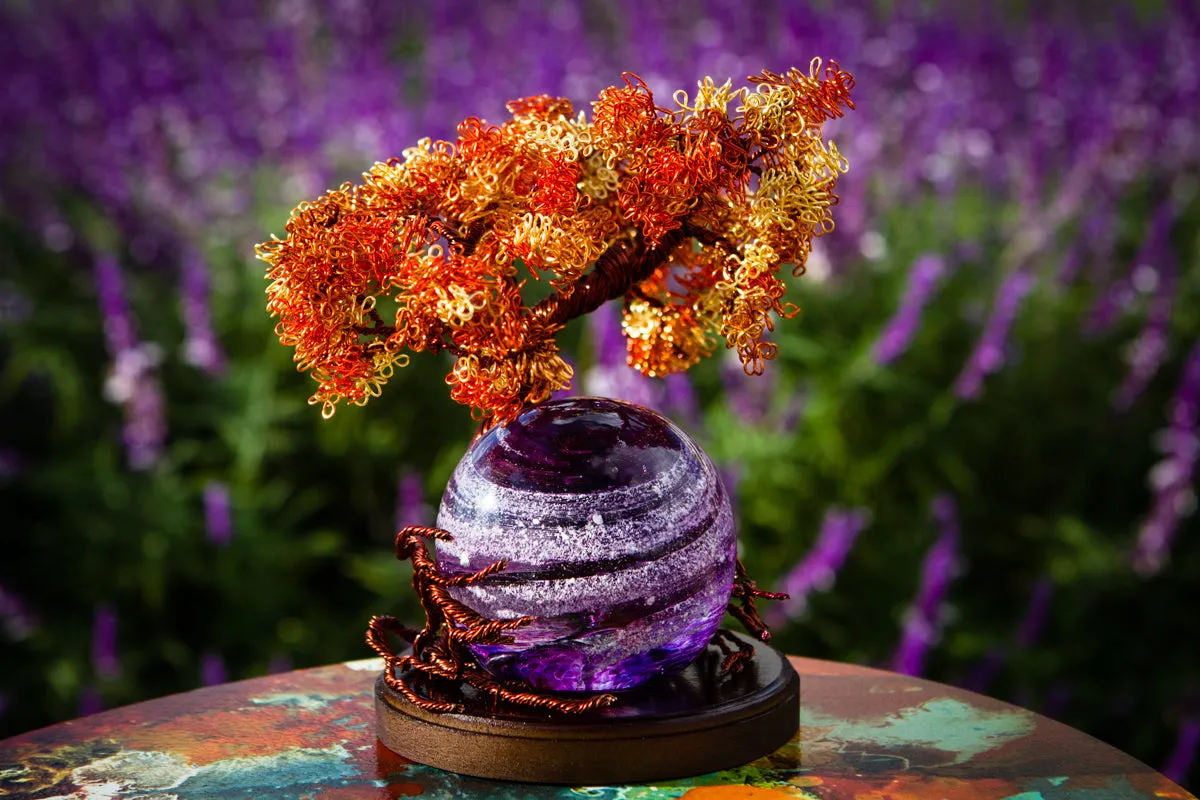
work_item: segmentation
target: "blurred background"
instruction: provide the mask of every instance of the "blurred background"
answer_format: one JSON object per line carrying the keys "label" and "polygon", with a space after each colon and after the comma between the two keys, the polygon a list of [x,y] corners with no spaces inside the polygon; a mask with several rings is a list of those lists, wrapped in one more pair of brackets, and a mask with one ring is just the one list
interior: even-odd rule
{"label": "blurred background", "polygon": [[707,74],[721,81],[833,57],[857,76],[856,111],[826,129],[851,162],[831,232],[789,292],[804,312],[778,329],[779,358],[757,379],[720,354],[683,377],[648,381],[626,368],[615,306],[569,328],[562,341],[578,369],[575,390],[656,406],[692,432],[719,464],[736,498],[744,560],[760,584],[793,594],[769,614],[785,651],[917,673],[1019,703],[1098,736],[1194,788],[1200,781],[1200,529],[1194,513],[1200,406],[1200,129],[1200,12],[1191,0],[1110,5],[1013,4],[967,13],[959,3],[739,0],[484,3],[459,0],[423,4],[342,0],[72,3],[11,1],[0,12],[0,443],[0,736],[199,685],[367,656],[362,633],[371,614],[420,615],[389,540],[400,525],[431,522],[445,482],[474,431],[468,412],[449,401],[442,357],[416,357],[366,409],[347,408],[326,423],[305,401],[313,388],[275,338],[252,245],[282,231],[290,208],[426,137],[450,138],[463,116],[502,120],[507,99],[548,92],[585,104],[628,69],[644,77],[662,104]]}

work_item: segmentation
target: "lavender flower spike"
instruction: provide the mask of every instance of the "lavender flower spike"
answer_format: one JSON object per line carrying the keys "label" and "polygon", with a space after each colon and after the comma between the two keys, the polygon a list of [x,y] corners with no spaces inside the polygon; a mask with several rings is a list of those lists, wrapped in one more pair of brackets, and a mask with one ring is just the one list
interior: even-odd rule
{"label": "lavender flower spike", "polygon": [[858,535],[867,524],[868,514],[865,509],[844,510],[833,507],[826,513],[816,541],[805,557],[782,579],[779,590],[789,594],[789,599],[769,609],[767,619],[769,624],[782,624],[788,618],[796,618],[803,614],[810,592],[828,590],[834,583],[837,573],[843,565]]}
{"label": "lavender flower spike", "polygon": [[1156,444],[1165,456],[1149,473],[1149,483],[1155,494],[1152,510],[1141,526],[1133,560],[1134,568],[1145,577],[1155,574],[1166,564],[1171,540],[1180,521],[1194,511],[1196,503],[1193,481],[1197,459],[1200,455],[1200,343],[1198,339],[1184,366],[1182,379],[1169,407],[1169,427],[1160,433]]}
{"label": "lavender flower spike", "polygon": [[1126,377],[1114,398],[1115,409],[1122,411],[1129,409],[1157,372],[1167,356],[1169,332],[1177,279],[1176,268],[1168,240],[1170,228],[1174,218],[1174,209],[1170,203],[1164,203],[1156,213],[1149,238],[1133,267],[1132,286],[1139,291],[1155,292],[1144,326],[1137,337],[1128,347],[1125,355],[1129,367]]}
{"label": "lavender flower spike", "polygon": [[92,685],[81,690],[79,698],[79,717],[88,716],[104,710],[103,699],[98,688]]}
{"label": "lavender flower spike", "polygon": [[112,361],[104,388],[105,399],[122,406],[125,420],[123,437],[130,466],[137,470],[147,469],[157,462],[166,436],[164,405],[160,386],[154,371],[162,355],[156,346],[138,342],[129,308],[125,300],[120,269],[115,259],[106,255],[96,259],[95,276],[107,347]]}
{"label": "lavender flower spike", "polygon": [[1018,630],[1016,638],[1017,644],[1022,648],[1028,648],[1034,644],[1042,631],[1049,613],[1053,596],[1053,581],[1047,577],[1042,577],[1035,585],[1028,602],[1026,613]]}
{"label": "lavender flower spike", "polygon": [[37,619],[26,607],[25,603],[14,593],[0,585],[0,629],[11,641],[21,641],[30,635],[37,627]]}
{"label": "lavender flower spike", "polygon": [[92,643],[92,664],[97,677],[103,679],[116,677],[120,672],[120,665],[117,653],[117,629],[118,619],[116,611],[111,606],[103,605],[96,608],[94,613]]}
{"label": "lavender flower spike", "polygon": [[1000,673],[1005,661],[1005,650],[999,646],[993,646],[964,679],[958,684],[963,688],[973,692],[984,694],[992,683]]}
{"label": "lavender flower spike", "polygon": [[1171,253],[1169,236],[1176,212],[1170,200],[1159,205],[1148,227],[1147,232],[1126,276],[1112,282],[1091,311],[1085,326],[1085,332],[1093,335],[1109,330],[1124,311],[1132,304],[1138,289],[1138,284],[1153,280],[1161,289],[1162,285],[1161,276],[1156,273],[1166,265],[1170,269]]}
{"label": "lavender flower spike", "polygon": [[116,358],[119,353],[137,348],[137,340],[128,306],[125,297],[120,269],[115,259],[110,256],[103,256],[97,259],[95,266],[95,277],[107,348],[111,356]]}
{"label": "lavender flower spike", "polygon": [[207,651],[201,658],[200,670],[202,686],[210,686],[225,683],[228,678],[225,664],[220,655]]}
{"label": "lavender flower spike", "polygon": [[183,318],[186,331],[184,355],[186,361],[213,375],[219,374],[224,368],[224,357],[212,328],[209,307],[209,275],[204,261],[199,252],[189,248],[185,253],[181,270]]}
{"label": "lavender flower spike", "polygon": [[724,401],[738,420],[748,426],[761,426],[766,422],[770,413],[775,386],[778,381],[776,370],[768,370],[761,375],[754,376],[746,374],[740,360],[733,350],[728,350],[722,360],[720,375],[724,391]]}
{"label": "lavender flower spike", "polygon": [[916,259],[909,270],[908,279],[899,307],[880,335],[874,346],[874,358],[879,365],[888,365],[905,352],[919,328],[922,312],[946,270],[943,259],[935,254],[924,254]]}
{"label": "lavender flower spike", "polygon": [[592,343],[594,365],[581,376],[582,389],[585,394],[604,397],[609,397],[656,410],[663,410],[664,399],[664,387],[662,381],[646,377],[627,365],[626,346],[622,334],[618,303],[609,303],[588,316],[587,323]]}
{"label": "lavender flower spike", "polygon": [[205,486],[203,496],[204,513],[206,532],[208,539],[215,544],[222,547],[228,545],[232,539],[233,533],[230,493],[228,487],[224,482],[212,481]]}
{"label": "lavender flower spike", "polygon": [[425,501],[423,482],[419,474],[409,469],[403,469],[397,484],[397,495],[394,516],[394,524],[397,530],[410,526],[430,526],[434,520],[434,509]]}
{"label": "lavender flower spike", "polygon": [[931,511],[940,526],[939,538],[927,553],[923,563],[920,585],[916,596],[906,615],[899,644],[892,658],[891,669],[902,674],[919,675],[923,672],[925,658],[930,646],[938,640],[944,620],[944,601],[950,584],[958,572],[958,554],[959,526],[955,503],[949,495],[941,495],[933,501]]}
{"label": "lavender flower spike", "polygon": [[664,377],[663,381],[664,391],[664,411],[671,417],[697,428],[702,424],[702,420],[697,396],[690,377],[685,373],[674,373]]}
{"label": "lavender flower spike", "polygon": [[1180,728],[1175,745],[1166,763],[1162,769],[1162,773],[1168,778],[1178,783],[1182,783],[1186,779],[1191,767],[1200,751],[1200,716],[1184,719]]}
{"label": "lavender flower spike", "polygon": [[1008,276],[999,288],[994,307],[976,347],[955,384],[954,391],[959,398],[972,399],[979,396],[984,378],[998,370],[1004,362],[1004,346],[1022,300],[1032,287],[1034,278],[1024,270],[1016,270]]}
{"label": "lavender flower spike", "polygon": [[[1014,640],[1019,648],[1026,649],[1035,643],[1045,625],[1048,616],[1053,594],[1053,584],[1050,578],[1044,576],[1035,583],[1024,614]],[[997,646],[988,652],[962,683],[962,687],[982,694],[1002,670],[1006,655],[1004,648]]]}

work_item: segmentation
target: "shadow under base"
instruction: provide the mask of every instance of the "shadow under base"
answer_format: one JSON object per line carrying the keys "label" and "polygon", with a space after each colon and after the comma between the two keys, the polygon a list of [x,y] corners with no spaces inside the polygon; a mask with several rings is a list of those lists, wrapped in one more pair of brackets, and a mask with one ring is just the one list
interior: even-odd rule
{"label": "shadow under base", "polygon": [[[653,679],[633,689],[617,693],[619,700],[610,707],[575,715],[552,715],[530,711],[501,710],[494,713],[436,713],[423,710],[387,686],[381,675],[376,684],[377,734],[383,745],[399,755],[422,764],[474,777],[528,782],[579,785],[623,784],[693,776],[738,766],[773,752],[791,739],[799,725],[799,678],[785,656],[762,642],[734,632],[735,638],[753,648],[753,658],[737,673],[721,676],[722,656],[711,646],[680,674]],[[461,690],[468,707],[479,708],[487,703],[468,686]]]}

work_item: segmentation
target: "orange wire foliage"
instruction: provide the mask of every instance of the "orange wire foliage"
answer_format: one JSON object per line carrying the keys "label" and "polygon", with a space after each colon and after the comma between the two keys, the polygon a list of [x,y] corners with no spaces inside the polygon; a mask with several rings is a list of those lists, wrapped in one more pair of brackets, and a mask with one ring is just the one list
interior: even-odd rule
{"label": "orange wire foliage", "polygon": [[[760,373],[776,347],[763,339],[775,316],[790,317],[797,309],[784,301],[783,265],[802,274],[813,236],[832,230],[835,178],[848,168],[835,145],[822,139],[822,123],[853,107],[851,75],[816,58],[808,70],[753,76],[747,89],[701,81],[694,98],[676,91],[673,110],[659,107],[641,78],[625,73],[625,85],[604,90],[594,103],[591,123],[565,99],[537,96],[510,102],[511,119],[496,127],[471,117],[459,125],[456,143],[422,140],[399,158],[375,165],[359,185],[347,184],[293,210],[285,237],[259,245],[258,256],[268,263],[268,303],[281,343],[296,348],[295,361],[320,384],[310,401],[330,417],[341,399],[363,405],[408,359],[408,352],[447,351],[457,358],[447,379],[454,400],[470,406],[486,424],[502,423],[570,383],[571,369],[559,356],[554,338],[568,320],[622,295],[630,365],[653,377],[683,371],[714,350],[718,336],[737,351],[747,372]],[[521,299],[525,281],[546,276],[555,292],[530,308]],[[375,307],[380,296],[396,301],[395,319],[384,320]]]}

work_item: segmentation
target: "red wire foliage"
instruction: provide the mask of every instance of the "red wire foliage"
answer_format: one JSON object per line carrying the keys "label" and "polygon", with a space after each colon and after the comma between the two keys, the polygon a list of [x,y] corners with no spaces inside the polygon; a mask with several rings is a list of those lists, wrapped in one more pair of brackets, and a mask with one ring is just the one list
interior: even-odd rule
{"label": "red wire foliage", "polygon": [[[451,597],[450,588],[480,584],[506,567],[506,561],[498,561],[472,574],[444,577],[426,548],[426,539],[451,540],[452,535],[435,527],[409,526],[398,532],[395,541],[396,558],[411,561],[413,568],[413,585],[427,618],[422,630],[411,629],[389,616],[371,617],[366,636],[367,644],[385,661],[383,676],[387,685],[414,705],[432,712],[444,713],[481,712],[488,708],[469,708],[460,688],[464,682],[490,700],[490,711],[502,705],[574,715],[613,705],[618,696],[606,693],[584,698],[573,698],[540,692],[528,686],[501,683],[481,668],[468,649],[467,645],[511,643],[510,633],[533,622],[535,617],[522,617],[510,620],[488,620]],[[786,599],[787,594],[759,591],[738,560],[733,593],[728,609],[752,634],[769,643],[770,635],[756,610],[755,598]],[[740,671],[752,659],[753,649],[720,630],[713,642],[723,653],[722,675]],[[393,634],[412,646],[408,652],[398,656],[387,638]]]}
{"label": "red wire foliage", "polygon": [[[571,369],[559,356],[553,338],[568,320],[623,295],[630,365],[653,377],[684,370],[714,350],[718,336],[737,351],[747,372],[758,373],[776,350],[763,339],[775,316],[792,316],[778,272],[785,263],[801,273],[814,236],[832,229],[835,178],[848,167],[833,144],[821,139],[822,123],[852,108],[850,74],[817,59],[806,72],[763,73],[736,91],[705,78],[693,98],[676,91],[673,109],[659,107],[643,81],[630,73],[594,101],[591,123],[565,99],[537,95],[509,103],[512,118],[495,127],[470,117],[459,125],[455,143],[422,140],[398,158],[374,165],[358,186],[349,183],[293,210],[285,237],[259,245],[258,255],[269,264],[268,310],[279,319],[275,332],[319,385],[310,400],[330,416],[341,399],[361,404],[377,393],[410,352],[447,351],[457,358],[447,379],[453,399],[470,406],[485,426],[503,422],[569,384]],[[546,276],[555,292],[530,308],[521,299],[525,282]],[[382,298],[395,304],[386,320],[377,305]]]}

